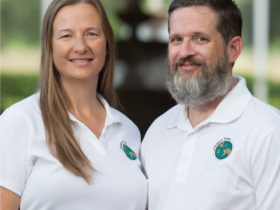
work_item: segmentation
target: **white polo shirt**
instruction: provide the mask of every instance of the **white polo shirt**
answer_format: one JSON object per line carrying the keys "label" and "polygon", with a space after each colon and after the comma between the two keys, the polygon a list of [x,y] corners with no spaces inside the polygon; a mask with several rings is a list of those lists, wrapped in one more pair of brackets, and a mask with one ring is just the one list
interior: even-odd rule
{"label": "white polo shirt", "polygon": [[150,127],[144,139],[141,152],[143,164],[149,181],[149,210],[276,210],[280,210],[280,115],[266,104],[253,97],[247,88],[245,80],[240,77],[233,77],[237,84],[234,88],[224,99],[210,117],[194,128],[191,125],[183,105],[177,105],[158,118]]}
{"label": "white polo shirt", "polygon": [[75,126],[75,134],[84,153],[98,172],[93,172],[93,183],[89,185],[83,178],[78,177],[66,170],[56,158],[51,155],[46,144],[46,140],[45,131],[38,103],[39,97],[38,93],[14,105],[5,111],[1,117],[1,138],[0,161],[1,165],[0,172],[0,186],[8,189],[21,196],[20,210],[116,210],[145,210],[147,203],[147,181],[141,170],[141,162],[139,161],[140,139],[140,134],[138,129],[129,119],[119,112],[109,106],[105,99],[99,95],[98,97],[105,108],[107,114],[104,128],[99,139],[82,123],[70,114],[70,117]]}

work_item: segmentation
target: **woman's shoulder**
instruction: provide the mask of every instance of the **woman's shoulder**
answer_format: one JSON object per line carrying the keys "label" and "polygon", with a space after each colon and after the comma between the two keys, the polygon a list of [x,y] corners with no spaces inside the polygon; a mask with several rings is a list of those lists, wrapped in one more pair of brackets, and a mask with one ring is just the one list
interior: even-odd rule
{"label": "woman's shoulder", "polygon": [[30,117],[32,115],[40,113],[39,104],[39,93],[32,95],[14,104],[5,110],[1,116],[1,120],[6,120],[13,121],[19,119],[25,118],[25,119]]}
{"label": "woman's shoulder", "polygon": [[[1,152],[1,162],[5,164],[3,164],[3,172],[1,175],[1,184],[6,188],[10,190],[19,195],[21,195],[24,190],[27,178],[31,170],[34,159],[31,158],[30,147],[34,141],[34,132],[40,123],[36,118],[36,106],[38,110],[38,105],[36,105],[38,96],[35,94],[13,105],[4,111],[4,112],[0,117],[1,126],[0,137],[0,144],[3,145]],[[42,133],[40,129],[37,133]],[[6,164],[10,161],[10,162],[14,164]]]}
{"label": "woman's shoulder", "polygon": [[132,120],[120,111],[116,109],[111,107],[111,111],[113,115],[117,117],[120,123],[124,126],[128,127],[128,128],[136,131],[139,132],[139,129],[138,128]]}

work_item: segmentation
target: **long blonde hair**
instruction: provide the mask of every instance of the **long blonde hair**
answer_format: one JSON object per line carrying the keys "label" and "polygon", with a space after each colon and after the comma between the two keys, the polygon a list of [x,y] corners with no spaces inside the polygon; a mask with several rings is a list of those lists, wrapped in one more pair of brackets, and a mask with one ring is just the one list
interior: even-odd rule
{"label": "long blonde hair", "polygon": [[52,37],[53,29],[53,23],[57,13],[62,7],[79,3],[87,3],[93,6],[98,11],[101,21],[104,33],[107,40],[107,51],[105,64],[99,75],[99,79],[97,87],[97,91],[106,99],[111,106],[115,107],[119,103],[113,87],[114,65],[115,46],[114,45],[114,35],[105,11],[99,0],[53,0],[47,10],[43,21],[41,41],[41,56],[40,79],[40,106],[46,134],[47,144],[50,151],[60,162],[66,169],[74,174],[83,178],[89,183],[93,180],[91,175],[94,169],[90,162],[81,149],[79,144],[74,135],[73,126],[68,113],[69,104],[70,104],[69,98],[65,90],[62,85],[59,73],[55,67],[53,61]]}

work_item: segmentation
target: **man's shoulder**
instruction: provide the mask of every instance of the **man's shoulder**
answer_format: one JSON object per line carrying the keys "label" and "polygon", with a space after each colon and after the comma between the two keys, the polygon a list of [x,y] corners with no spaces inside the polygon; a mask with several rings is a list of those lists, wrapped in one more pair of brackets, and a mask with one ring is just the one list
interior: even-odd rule
{"label": "man's shoulder", "polygon": [[253,97],[249,104],[248,103],[247,112],[249,112],[256,120],[267,121],[268,121],[272,123],[280,124],[280,110],[279,110],[276,108],[267,103],[260,100],[254,97]]}
{"label": "man's shoulder", "polygon": [[154,121],[151,125],[149,129],[150,130],[157,129],[166,129],[173,120],[176,120],[176,117],[181,105],[180,106],[179,104],[172,107],[164,113],[154,120]]}
{"label": "man's shoulder", "polygon": [[177,118],[180,107],[180,105],[176,105],[168,110],[156,119],[154,121],[149,128],[146,133],[143,140],[142,147],[143,156],[147,156],[145,155],[149,149],[151,153],[153,145],[156,145],[156,142],[161,140],[162,139],[161,137],[165,136],[166,132],[170,126],[171,121],[172,122],[176,122],[176,118]]}

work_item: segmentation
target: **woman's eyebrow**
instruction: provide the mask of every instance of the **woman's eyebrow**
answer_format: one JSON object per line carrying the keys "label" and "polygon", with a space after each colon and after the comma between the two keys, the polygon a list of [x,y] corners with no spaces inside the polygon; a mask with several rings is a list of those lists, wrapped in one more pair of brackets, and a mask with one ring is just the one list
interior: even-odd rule
{"label": "woman's eyebrow", "polygon": [[[94,31],[100,32],[102,31],[98,28],[94,27],[89,27],[88,29],[87,27],[85,31],[96,30]],[[65,32],[72,32],[72,30],[70,29],[63,29],[59,30],[56,32],[57,34]]]}

